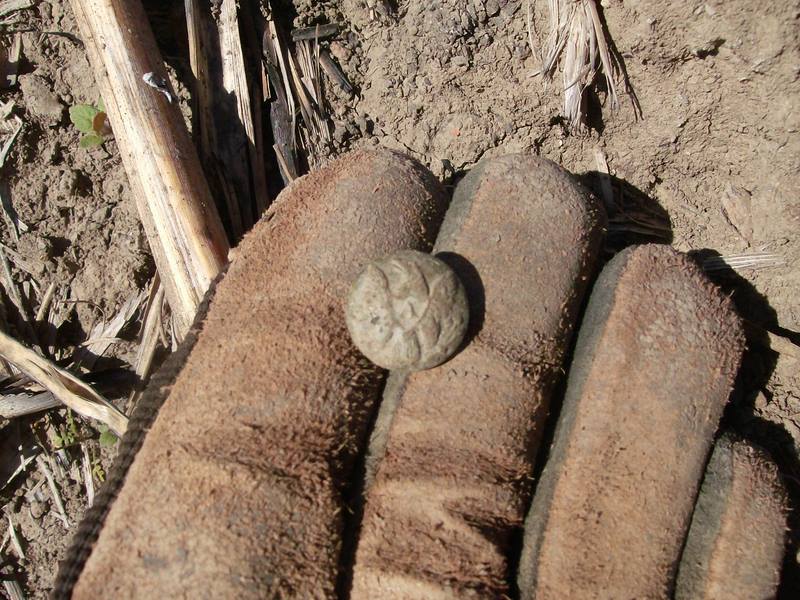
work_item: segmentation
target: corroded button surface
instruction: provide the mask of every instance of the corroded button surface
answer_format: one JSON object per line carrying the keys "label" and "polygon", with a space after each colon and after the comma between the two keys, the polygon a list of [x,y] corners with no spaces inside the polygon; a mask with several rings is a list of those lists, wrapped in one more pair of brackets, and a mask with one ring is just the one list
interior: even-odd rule
{"label": "corroded button surface", "polygon": [[402,251],[367,265],[358,276],[350,291],[346,307],[346,322],[354,343],[364,355],[376,364],[387,369],[421,370],[436,366],[451,357],[459,347],[466,332],[469,314],[467,299],[463,286],[451,268],[442,261],[428,254],[409,250]]}

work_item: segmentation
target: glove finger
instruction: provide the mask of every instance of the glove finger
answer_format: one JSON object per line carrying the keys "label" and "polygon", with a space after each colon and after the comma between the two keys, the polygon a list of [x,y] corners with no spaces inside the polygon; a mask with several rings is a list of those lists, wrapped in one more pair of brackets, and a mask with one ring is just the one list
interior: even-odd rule
{"label": "glove finger", "polygon": [[458,273],[469,295],[471,341],[449,362],[404,378],[396,373],[390,376],[367,461],[369,487],[353,573],[351,598],[440,598],[478,592],[493,599],[508,594],[514,532],[520,529],[527,505],[535,455],[551,395],[558,380],[580,304],[599,251],[604,219],[598,205],[570,175],[552,162],[536,157],[517,155],[482,161],[459,183],[436,243],[435,252]]}
{"label": "glove finger", "polygon": [[527,521],[519,573],[521,599],[577,598],[596,597],[597,590],[610,597],[666,598],[671,586],[707,457],[724,408],[734,384],[744,345],[740,322],[728,298],[714,287],[691,259],[665,246],[647,245],[623,251],[608,263],[595,285],[580,330],[552,450],[537,488]]}
{"label": "glove finger", "polygon": [[387,151],[359,151],[303,178],[284,191],[254,231],[241,244],[225,278],[219,284],[198,339],[131,466],[73,593],[73,598],[122,597],[171,597],[262,598],[291,594],[297,597],[334,597],[337,576],[343,508],[341,492],[349,484],[355,459],[366,443],[366,431],[385,374],[355,351],[345,328],[342,299],[362,263],[406,247],[429,251],[445,207],[444,194],[435,179],[414,161]]}

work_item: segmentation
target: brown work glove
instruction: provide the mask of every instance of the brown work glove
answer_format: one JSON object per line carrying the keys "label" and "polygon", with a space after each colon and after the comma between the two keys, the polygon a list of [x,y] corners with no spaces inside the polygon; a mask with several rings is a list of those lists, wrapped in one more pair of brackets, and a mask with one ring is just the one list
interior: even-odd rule
{"label": "brown work glove", "polygon": [[[55,597],[382,598],[522,597],[526,598],[669,597],[685,544],[677,591],[687,597],[727,597],[728,584],[738,594],[764,596],[774,592],[783,544],[783,499],[774,468],[748,445],[724,438],[714,455],[687,540],[705,464],[740,361],[744,339],[729,303],[686,257],[666,247],[644,246],[616,255],[595,282],[569,368],[566,362],[587,290],[596,273],[604,223],[602,210],[568,173],[545,159],[520,155],[482,161],[458,185],[449,206],[441,186],[418,164],[393,152],[356,151],[292,184],[242,243],[187,341],[154,380],[135,412],[108,485],[80,529],[56,583]],[[404,250],[432,250],[462,281],[470,310],[466,337],[452,359],[426,371],[386,373],[357,351],[346,328],[344,309],[351,284],[368,263]],[[409,338],[424,351],[439,341],[431,332],[448,317],[445,310],[432,317],[422,309],[419,323],[408,321]],[[380,264],[392,305],[406,306],[407,273]],[[537,462],[552,406],[559,405],[565,381],[566,391],[546,465],[538,479]],[[413,289],[435,296],[434,280],[423,271]],[[741,532],[725,524],[744,517],[752,525]],[[754,567],[741,568],[742,551]]]}

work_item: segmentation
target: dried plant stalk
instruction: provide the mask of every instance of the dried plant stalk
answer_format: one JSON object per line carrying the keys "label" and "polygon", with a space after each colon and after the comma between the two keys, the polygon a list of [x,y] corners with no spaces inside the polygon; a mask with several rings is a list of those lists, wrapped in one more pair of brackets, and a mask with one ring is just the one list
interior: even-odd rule
{"label": "dried plant stalk", "polygon": [[328,115],[324,103],[324,93],[322,85],[319,42],[315,40],[306,40],[298,42],[295,46],[295,53],[288,53],[288,61],[296,95],[299,101],[302,120],[298,127],[301,141],[311,156],[318,154],[315,149],[330,142],[331,134]]}
{"label": "dried plant stalk", "polygon": [[197,155],[167,81],[166,72],[140,0],[72,0],[72,6],[105,104],[158,269],[181,337],[188,331],[200,302],[214,277],[218,274],[227,258],[228,242]]}
{"label": "dried plant stalk", "polygon": [[262,92],[260,88],[260,77],[250,77],[248,71],[256,61],[249,61],[248,49],[258,44],[253,43],[258,27],[248,7],[233,0],[222,0],[213,7],[199,0],[184,0],[185,5],[191,67],[195,78],[195,123],[196,139],[214,191],[221,199],[231,239],[236,242],[253,226],[270,202],[266,173],[262,127]]}
{"label": "dried plant stalk", "polygon": [[67,530],[70,528],[70,523],[57,485],[51,469],[48,463],[50,462],[47,456],[41,454],[36,457],[37,465],[44,475],[51,493],[56,515],[58,516]]}
{"label": "dried plant stalk", "polygon": [[3,0],[0,4],[0,17],[5,16],[13,12],[24,9],[31,8],[33,4],[32,0]]}
{"label": "dried plant stalk", "polygon": [[82,460],[81,462],[82,474],[86,491],[87,501],[87,507],[91,507],[94,503],[95,493],[91,461],[86,444],[81,444]]}
{"label": "dried plant stalk", "polygon": [[24,560],[26,557],[18,536],[17,535],[12,519],[10,514],[6,514],[9,526],[8,528],[11,545],[18,557]]}
{"label": "dried plant stalk", "polygon": [[781,256],[776,254],[759,252],[761,253],[757,253],[722,256],[713,256],[706,259],[702,262],[702,267],[707,271],[733,270],[736,271],[743,269],[756,269],[774,267],[786,264]]}
{"label": "dried plant stalk", "polygon": [[0,332],[0,355],[49,391],[64,404],[83,416],[93,418],[105,424],[120,436],[126,431],[128,420],[121,412],[88,385],[72,374],[62,369],[24,346],[3,332]]}
{"label": "dried plant stalk", "polygon": [[0,418],[6,419],[10,419],[51,409],[63,405],[51,392],[40,392],[35,394],[5,394],[0,397]]}
{"label": "dried plant stalk", "polygon": [[190,66],[195,79],[192,95],[194,116],[193,131],[199,142],[199,147],[203,160],[208,160],[212,153],[212,143],[211,112],[212,98],[208,54],[209,54],[206,16],[199,0],[185,0],[185,9],[187,25],[187,35]]}
{"label": "dried plant stalk", "polygon": [[102,321],[93,327],[85,344],[79,349],[74,358],[74,362],[80,364],[84,369],[91,370],[112,344],[118,341],[117,336],[120,332],[133,318],[138,313],[139,308],[146,298],[146,291],[137,291],[121,306],[115,317],[108,322]]}
{"label": "dried plant stalk", "polygon": [[273,147],[284,183],[287,185],[298,176],[297,151],[294,132],[296,123],[295,104],[284,59],[285,52],[275,23],[270,16],[266,17],[267,28],[264,34],[262,47],[263,55],[262,63],[266,76],[265,92],[270,92],[270,121],[274,142]]}
{"label": "dried plant stalk", "polygon": [[[252,185],[252,194],[255,200],[255,208],[259,213],[266,208],[268,195],[262,150],[259,146],[255,125],[260,119],[255,117],[261,106],[252,103],[246,70],[244,52],[240,30],[240,15],[236,0],[223,0],[220,11],[220,20],[218,24],[222,65],[222,83],[224,90],[236,100],[236,113],[246,139],[245,153],[250,164],[249,175]],[[259,214],[244,220],[247,227],[258,219]]]}
{"label": "dried plant stalk", "polygon": [[3,575],[3,585],[7,596],[12,600],[25,600],[25,596],[19,583],[10,575]]}
{"label": "dried plant stalk", "polygon": [[[585,105],[586,91],[594,82],[601,71],[605,78],[610,108],[615,111],[619,105],[618,87],[621,83],[627,87],[620,59],[609,45],[595,0],[548,0],[550,19],[549,33],[542,58],[541,74],[545,82],[552,81],[558,66],[562,64],[562,78],[564,97],[564,113],[571,127],[575,130],[585,123],[586,110]],[[536,51],[533,43],[532,22],[529,9],[528,16],[529,42],[535,55]],[[637,108],[635,97],[631,94]]]}

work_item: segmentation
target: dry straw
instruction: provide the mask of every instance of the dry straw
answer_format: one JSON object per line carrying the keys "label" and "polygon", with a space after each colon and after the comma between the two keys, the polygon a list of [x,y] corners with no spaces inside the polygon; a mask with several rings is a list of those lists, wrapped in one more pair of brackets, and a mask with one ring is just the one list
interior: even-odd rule
{"label": "dry straw", "polygon": [[0,355],[53,394],[54,397],[83,416],[95,419],[109,426],[117,435],[123,435],[127,427],[127,417],[85,383],[73,375],[32,351],[4,333],[0,332]]}
{"label": "dry straw", "polygon": [[[638,113],[638,105],[626,81],[620,58],[610,44],[595,0],[548,0],[550,21],[548,34],[541,57],[541,69],[533,74],[541,74],[546,84],[552,81],[560,63],[564,95],[564,114],[572,129],[576,129],[585,124],[586,110],[586,92],[595,82],[601,71],[605,80],[610,108],[615,111],[619,105],[619,87],[623,86],[630,95]],[[534,33],[534,21],[530,0],[527,6],[527,19],[529,40],[533,53],[537,55]]]}

